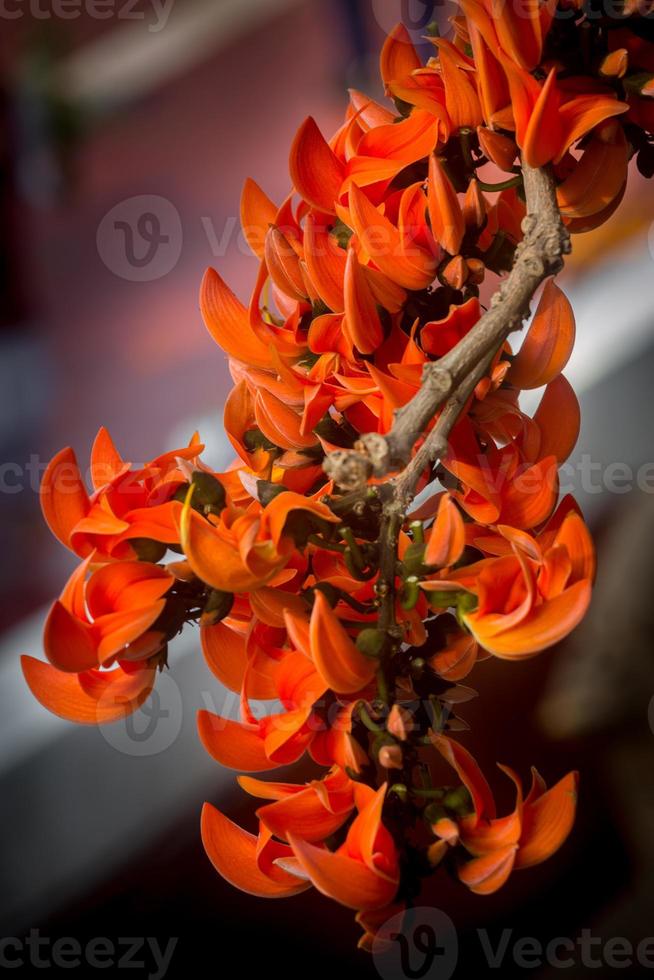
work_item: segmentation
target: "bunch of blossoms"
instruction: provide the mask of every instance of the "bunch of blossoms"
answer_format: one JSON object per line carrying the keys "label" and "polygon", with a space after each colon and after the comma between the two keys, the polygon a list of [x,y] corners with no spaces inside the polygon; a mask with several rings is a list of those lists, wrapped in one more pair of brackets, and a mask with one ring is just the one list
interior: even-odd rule
{"label": "bunch of blossoms", "polygon": [[[543,861],[563,843],[574,821],[577,776],[571,772],[549,789],[535,770],[526,792],[517,773],[500,766],[515,787],[514,811],[498,817],[492,790],[459,735],[468,727],[454,712],[475,693],[462,683],[482,657],[516,660],[533,656],[568,635],[587,610],[594,572],[593,543],[574,500],[558,500],[557,469],[573,449],[579,430],[579,403],[562,372],[575,341],[573,312],[555,280],[573,234],[597,227],[618,207],[634,153],[643,173],[650,171],[654,53],[652,22],[630,2],[612,19],[578,3],[525,0],[518,9],[486,0],[462,0],[450,41],[432,35],[433,54],[424,66],[401,25],[388,37],[380,57],[387,106],[353,90],[342,127],[328,141],[310,117],[297,132],[290,154],[291,195],[278,206],[250,179],[241,198],[243,229],[260,266],[250,305],[244,307],[213,269],[205,273],[200,305],[206,326],[228,357],[234,384],[225,404],[224,424],[238,459],[225,473],[205,466],[199,438],[134,470],[102,429],[92,447],[90,494],[69,448],[52,460],[41,487],[44,514],[54,534],[82,560],[47,617],[44,662],[24,657],[26,681],[41,704],[66,719],[93,724],[118,719],[142,705],[167,660],[169,643],[188,623],[198,623],[207,666],[224,686],[240,695],[240,720],[199,712],[200,741],[219,763],[240,772],[240,788],[258,800],[258,833],[250,834],[206,803],[201,833],[210,859],[223,877],[255,896],[288,897],[312,886],[356,912],[369,949],[381,922],[416,899],[423,879],[443,867],[478,895],[497,891],[514,871]],[[317,773],[309,783],[276,782],[250,776],[294,763],[309,754]],[[508,342],[543,286],[530,326],[517,354]],[[519,408],[523,389],[544,389],[533,418]],[[500,280],[487,309],[479,301],[484,278]]]}

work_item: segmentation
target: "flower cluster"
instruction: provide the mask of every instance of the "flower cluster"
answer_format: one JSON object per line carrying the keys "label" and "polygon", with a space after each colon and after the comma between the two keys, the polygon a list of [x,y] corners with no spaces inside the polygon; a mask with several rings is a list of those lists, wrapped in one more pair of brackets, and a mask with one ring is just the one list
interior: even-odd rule
{"label": "flower cluster", "polygon": [[[571,305],[552,278],[547,279],[526,337],[516,354],[504,336],[464,394],[440,461],[425,459],[414,479],[415,504],[394,511],[388,536],[388,494],[398,474],[351,489],[327,479],[323,465],[329,455],[354,449],[364,433],[386,434],[420,389],[425,369],[460,348],[484,317],[479,286],[510,271],[526,230],[523,168],[547,168],[566,230],[584,232],[606,220],[621,200],[632,154],[644,173],[650,168],[654,55],[650,20],[627,2],[618,20],[594,15],[577,2],[461,0],[451,40],[429,36],[434,51],[424,66],[403,27],[396,28],[384,44],[380,62],[388,106],[352,90],[343,126],[327,141],[311,117],[300,126],[290,152],[291,195],[278,206],[250,179],[242,195],[242,227],[260,268],[250,302],[245,307],[212,268],[204,276],[199,302],[207,328],[228,357],[234,384],[225,404],[224,426],[238,458],[226,472],[212,472],[203,462],[199,438],[134,470],[102,429],[92,449],[90,495],[70,449],[55,456],[42,481],[43,512],[53,533],[82,560],[45,623],[45,662],[24,657],[26,681],[41,703],[63,718],[91,723],[115,720],[141,705],[167,661],[168,644],[188,623],[199,623],[205,662],[222,685],[241,696],[239,720],[200,711],[199,738],[218,763],[250,775],[311,758],[317,777],[304,785],[239,776],[241,788],[258,799],[258,834],[251,835],[206,803],[201,824],[206,851],[220,875],[257,896],[290,896],[312,886],[358,913],[368,949],[380,924],[419,893],[421,879],[443,865],[479,895],[496,891],[515,870],[543,861],[563,843],[575,818],[575,772],[548,790],[535,770],[527,795],[517,774],[502,766],[516,788],[515,810],[498,818],[491,788],[456,734],[468,728],[454,711],[475,693],[462,684],[480,658],[525,659],[564,638],[588,608],[594,571],[593,541],[572,498],[558,499],[557,469],[575,447],[580,407],[563,371],[575,341]],[[520,409],[520,392],[544,389],[533,417]],[[418,452],[444,408],[414,440]]]}

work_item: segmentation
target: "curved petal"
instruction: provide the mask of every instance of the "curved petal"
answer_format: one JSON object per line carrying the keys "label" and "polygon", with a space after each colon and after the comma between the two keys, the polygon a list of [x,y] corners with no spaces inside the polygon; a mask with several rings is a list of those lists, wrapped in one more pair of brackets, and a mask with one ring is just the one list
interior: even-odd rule
{"label": "curved petal", "polygon": [[518,844],[511,844],[468,862],[459,869],[459,879],[470,888],[473,893],[481,895],[486,895],[494,893],[506,882],[514,867],[518,850]]}
{"label": "curved petal", "polygon": [[296,190],[307,202],[323,212],[335,214],[335,203],[338,199],[344,178],[344,166],[334,153],[320,131],[313,117],[308,117],[300,127],[292,144],[289,161],[290,175]]}
{"label": "curved petal", "polygon": [[200,290],[200,308],[205,325],[217,344],[231,357],[253,366],[265,369],[271,367],[271,357],[269,349],[254,333],[251,327],[248,312],[214,269],[210,267],[205,271]]}
{"label": "curved petal", "polygon": [[316,846],[290,834],[289,842],[297,859],[315,887],[325,895],[350,908],[367,910],[381,908],[392,901],[397,890],[397,883],[379,875],[361,862],[342,854],[332,852]]}
{"label": "curved petal", "polygon": [[571,831],[575,817],[577,797],[578,772],[571,772],[532,803],[525,805],[520,848],[516,861],[516,868],[525,868],[542,862],[552,855],[563,843]]}
{"label": "curved petal", "polygon": [[71,533],[77,524],[86,517],[90,509],[90,501],[81,477],[75,454],[71,448],[65,448],[54,456],[45,470],[40,488],[40,501],[43,514],[50,530],[66,547],[70,547],[70,539]]}
{"label": "curved petal", "polygon": [[567,363],[573,348],[575,339],[575,321],[571,305],[560,288],[551,278],[547,283],[543,291],[531,325],[523,343],[508,372],[507,379],[515,387],[523,389],[537,388],[552,382],[561,372]]}
{"label": "curved petal", "polygon": [[492,654],[505,659],[521,659],[529,657],[558,642],[576,627],[586,613],[591,597],[591,585],[586,579],[576,583],[558,595],[536,607],[516,626],[504,632],[488,635],[483,629],[483,617],[477,620],[474,613],[465,617],[466,624],[481,645]]}
{"label": "curved petal", "polygon": [[318,590],[315,593],[314,603],[310,623],[310,641],[312,658],[317,669],[328,685],[336,692],[342,694],[356,693],[374,678],[376,663],[362,655],[348,635],[322,592]]}
{"label": "curved petal", "polygon": [[214,867],[225,880],[246,893],[260,897],[273,898],[286,897],[303,891],[310,887],[310,883],[272,865],[275,871],[274,879],[260,870],[257,860],[257,838],[235,824],[209,803],[205,803],[202,810],[201,821],[201,836],[206,853]]}
{"label": "curved petal", "polygon": [[198,712],[198,730],[200,739],[207,752],[220,763],[228,768],[249,772],[267,771],[278,767],[278,763],[270,760],[266,754],[264,740],[258,726],[247,725],[222,717],[203,709]]}
{"label": "curved petal", "polygon": [[89,671],[81,674],[63,673],[51,665],[27,656],[22,656],[21,663],[25,679],[32,693],[43,706],[59,717],[82,724],[100,724],[117,720],[132,713],[144,702],[151,692],[155,676],[155,668],[143,667],[129,673],[117,667],[110,671]]}
{"label": "curved petal", "polygon": [[453,565],[459,559],[465,546],[465,526],[460,513],[450,495],[446,493],[441,498],[436,518],[427,545],[425,553],[425,564],[441,567]]}

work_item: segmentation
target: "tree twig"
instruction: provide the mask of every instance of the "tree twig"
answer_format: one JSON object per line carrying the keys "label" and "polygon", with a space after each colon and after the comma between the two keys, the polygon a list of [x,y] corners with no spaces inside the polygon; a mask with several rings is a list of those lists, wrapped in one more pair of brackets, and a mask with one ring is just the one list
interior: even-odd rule
{"label": "tree twig", "polygon": [[372,475],[379,477],[408,463],[417,440],[433,418],[437,410],[484,358],[495,353],[512,330],[519,329],[528,315],[530,302],[537,288],[548,276],[556,274],[562,268],[564,255],[570,251],[570,240],[558,210],[554,180],[549,170],[531,167],[523,163],[522,167],[527,209],[522,225],[524,238],[517,248],[513,268],[491,300],[489,308],[464,338],[450,351],[437,361],[425,364],[421,386],[413,398],[396,413],[394,424],[386,435],[371,433],[363,435],[354,448],[329,454],[324,464],[326,472],[338,485],[352,490],[364,485]]}

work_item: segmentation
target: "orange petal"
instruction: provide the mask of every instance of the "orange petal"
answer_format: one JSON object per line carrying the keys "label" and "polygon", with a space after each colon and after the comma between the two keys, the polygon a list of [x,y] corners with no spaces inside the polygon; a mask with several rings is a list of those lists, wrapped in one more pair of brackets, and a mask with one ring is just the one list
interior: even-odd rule
{"label": "orange petal", "polygon": [[436,519],[430,534],[425,553],[425,560],[426,564],[440,567],[452,565],[459,559],[465,546],[465,529],[462,517],[450,495],[446,493],[441,498]]}
{"label": "orange petal", "polygon": [[257,809],[257,815],[262,822],[276,837],[287,840],[290,833],[306,841],[313,842],[321,841],[328,837],[344,824],[354,806],[353,799],[349,807],[337,812],[332,812],[324,806],[314,788],[310,786],[299,792]]}
{"label": "orange petal", "polygon": [[617,100],[611,96],[604,96],[596,94],[579,96],[564,103],[560,108],[560,117],[562,128],[562,147],[556,162],[564,155],[566,150],[579,139],[606,120],[612,117],[626,112],[629,108],[628,104]]}
{"label": "orange petal", "polygon": [[310,639],[312,658],[317,669],[328,685],[336,692],[342,694],[356,693],[372,680],[376,667],[374,661],[363,656],[348,635],[322,592],[316,590],[310,624]]}
{"label": "orange petal", "polygon": [[433,281],[436,265],[435,258],[415,245],[411,245],[410,254],[406,254],[402,237],[396,227],[378,211],[363,191],[354,185],[349,190],[349,203],[352,226],[357,235],[364,250],[370,255],[378,269],[401,287],[416,290],[423,288]]}
{"label": "orange petal", "polygon": [[205,583],[218,590],[232,592],[245,592],[265,584],[288,560],[277,555],[271,545],[269,560],[260,571],[251,571],[244,563],[239,553],[232,542],[223,538],[214,526],[197,513],[189,508],[184,509],[181,524],[181,533],[182,547],[193,572]]}
{"label": "orange petal", "polygon": [[81,622],[66,609],[60,601],[55,601],[47,618],[44,631],[44,650],[50,663],[59,670],[75,673],[98,666],[98,654],[90,626]]}
{"label": "orange petal", "polygon": [[270,760],[266,754],[264,740],[258,726],[252,726],[221,717],[202,708],[198,713],[198,728],[200,740],[208,753],[219,762],[228,768],[249,772],[267,771],[278,767],[278,763]]}
{"label": "orange petal", "polygon": [[247,178],[242,189],[240,212],[242,231],[247,242],[254,254],[259,258],[263,259],[265,239],[269,226],[275,222],[278,209],[254,180]]}
{"label": "orange petal", "polygon": [[540,429],[541,437],[539,455],[544,456],[555,456],[559,464],[565,462],[575,447],[579,435],[581,419],[579,404],[573,389],[563,374],[559,374],[555,379],[548,384],[533,419]]}
{"label": "orange petal", "polygon": [[502,505],[499,519],[501,523],[525,530],[536,527],[548,518],[555,505],[558,495],[558,480],[557,461],[554,456],[548,456],[517,475],[509,482],[502,496]]}
{"label": "orange petal", "polygon": [[380,56],[380,73],[384,83],[387,87],[394,81],[400,81],[411,75],[413,71],[422,67],[421,62],[406,27],[399,22],[389,33],[383,46]]}
{"label": "orange petal", "polygon": [[524,868],[540,863],[552,855],[563,843],[572,829],[576,810],[578,778],[578,773],[571,772],[532,803],[525,806],[523,817],[523,826],[519,851],[516,861],[516,868]]}
{"label": "orange petal", "polygon": [[569,218],[583,218],[609,208],[614,199],[620,194],[626,178],[628,162],[629,148],[622,126],[609,124],[607,134],[601,137],[593,135],[572,172],[557,189],[557,199],[562,215]]}
{"label": "orange petal", "polygon": [[304,249],[305,260],[310,278],[319,295],[330,309],[337,313],[343,312],[344,308],[343,283],[345,271],[346,257],[345,252],[337,243],[315,212],[309,211],[305,222]]}
{"label": "orange petal", "polygon": [[344,166],[334,153],[322,135],[313,117],[308,117],[298,131],[291,148],[289,164],[291,178],[298,193],[311,205],[326,213],[335,213],[335,203],[338,199],[344,178]]}
{"label": "orange petal", "polygon": [[433,236],[449,254],[458,255],[465,230],[465,224],[462,210],[455,190],[436,155],[432,154],[429,161],[428,204],[428,209]]}
{"label": "orange petal", "polygon": [[559,375],[567,363],[573,348],[575,339],[575,322],[572,308],[565,295],[551,278],[543,290],[529,330],[519,351],[512,363],[506,379],[517,388],[526,389],[537,388],[547,384]]}
{"label": "orange petal", "polygon": [[270,352],[267,346],[261,342],[252,330],[248,312],[214,269],[208,268],[203,278],[200,291],[200,308],[205,325],[218,345],[231,357],[250,365],[261,368],[270,368],[271,364]]}
{"label": "orange petal", "polygon": [[451,43],[443,39],[435,39],[439,49],[439,61],[445,89],[446,108],[454,131],[466,127],[476,128],[482,121],[482,113],[479,99],[472,78],[472,73],[461,69],[457,65],[456,56],[452,53],[456,50]]}
{"label": "orange petal", "polygon": [[205,803],[202,810],[201,823],[201,836],[206,853],[214,867],[223,878],[242,891],[260,897],[273,898],[286,897],[303,891],[310,887],[309,883],[272,865],[275,870],[275,876],[271,877],[260,870],[257,860],[257,838],[235,824],[209,803]]}
{"label": "orange petal", "polygon": [[94,441],[91,452],[90,465],[93,488],[98,489],[111,481],[123,470],[125,463],[117,450],[109,433],[106,428],[101,427]]}
{"label": "orange petal", "polygon": [[531,112],[523,143],[523,158],[532,167],[541,167],[556,157],[561,148],[562,130],[559,113],[560,97],[556,82],[556,69],[552,67]]}
{"label": "orange petal", "polygon": [[346,326],[352,342],[362,354],[372,354],[383,340],[383,333],[377,307],[363,269],[353,248],[349,248],[345,272],[344,291]]}
{"label": "orange petal", "polygon": [[572,510],[564,519],[554,541],[554,546],[561,545],[565,547],[572,563],[571,572],[571,582],[576,582],[583,579],[593,582],[596,566],[595,551],[592,538],[585,523],[579,514]]}
{"label": "orange petal", "polygon": [[506,846],[481,857],[475,858],[462,866],[459,870],[459,879],[470,888],[473,893],[481,895],[486,895],[494,893],[506,882],[514,867],[518,848],[516,844]]}
{"label": "orange petal", "polygon": [[522,659],[527,658],[558,642],[576,627],[586,613],[591,597],[591,586],[587,580],[581,580],[557,596],[537,606],[516,626],[504,632],[487,635],[483,628],[483,618],[477,620],[474,613],[466,616],[466,624],[482,646],[491,653],[503,659]]}
{"label": "orange petal", "polygon": [[530,71],[539,64],[542,48],[542,39],[540,19],[540,0],[523,0],[519,7],[505,0],[491,0],[489,5],[500,45],[517,65]]}
{"label": "orange petal", "polygon": [[66,546],[70,547],[70,536],[73,529],[89,512],[90,504],[87,492],[81,477],[75,454],[71,448],[65,448],[55,455],[48,465],[44,473],[40,489],[40,501],[44,517],[52,533]]}
{"label": "orange petal", "polygon": [[82,724],[100,724],[117,720],[134,712],[148,697],[152,688],[155,676],[154,668],[144,667],[128,672],[116,667],[110,671],[90,671],[80,674],[63,673],[51,665],[27,656],[22,656],[21,664],[26,681],[32,693],[43,706],[59,717]]}
{"label": "orange petal", "polygon": [[[240,694],[248,662],[245,638],[223,623],[218,623],[212,626],[201,627],[200,634],[203,654],[212,673],[230,690]],[[275,698],[277,692],[272,678],[257,670],[251,668],[248,677],[249,681],[248,692],[250,697],[263,700]]]}
{"label": "orange petal", "polygon": [[290,833],[289,842],[300,864],[318,890],[341,904],[354,909],[375,909],[383,907],[391,902],[397,890],[397,883],[379,875],[361,862],[339,853],[334,853],[306,842]]}
{"label": "orange petal", "polygon": [[482,819],[493,819],[496,813],[495,804],[491,790],[475,759],[463,746],[449,738],[432,732],[430,738],[434,746],[456,771],[471,795],[477,822]]}
{"label": "orange petal", "polygon": [[317,438],[313,433],[301,434],[302,416],[270,392],[260,387],[256,394],[254,406],[255,410],[255,416],[258,426],[265,436],[274,444],[284,449],[291,450],[311,447],[317,443]]}
{"label": "orange petal", "polygon": [[307,297],[307,292],[301,269],[298,255],[280,229],[275,226],[270,226],[266,234],[264,254],[267,268],[273,283],[290,298],[299,301],[305,301]]}

